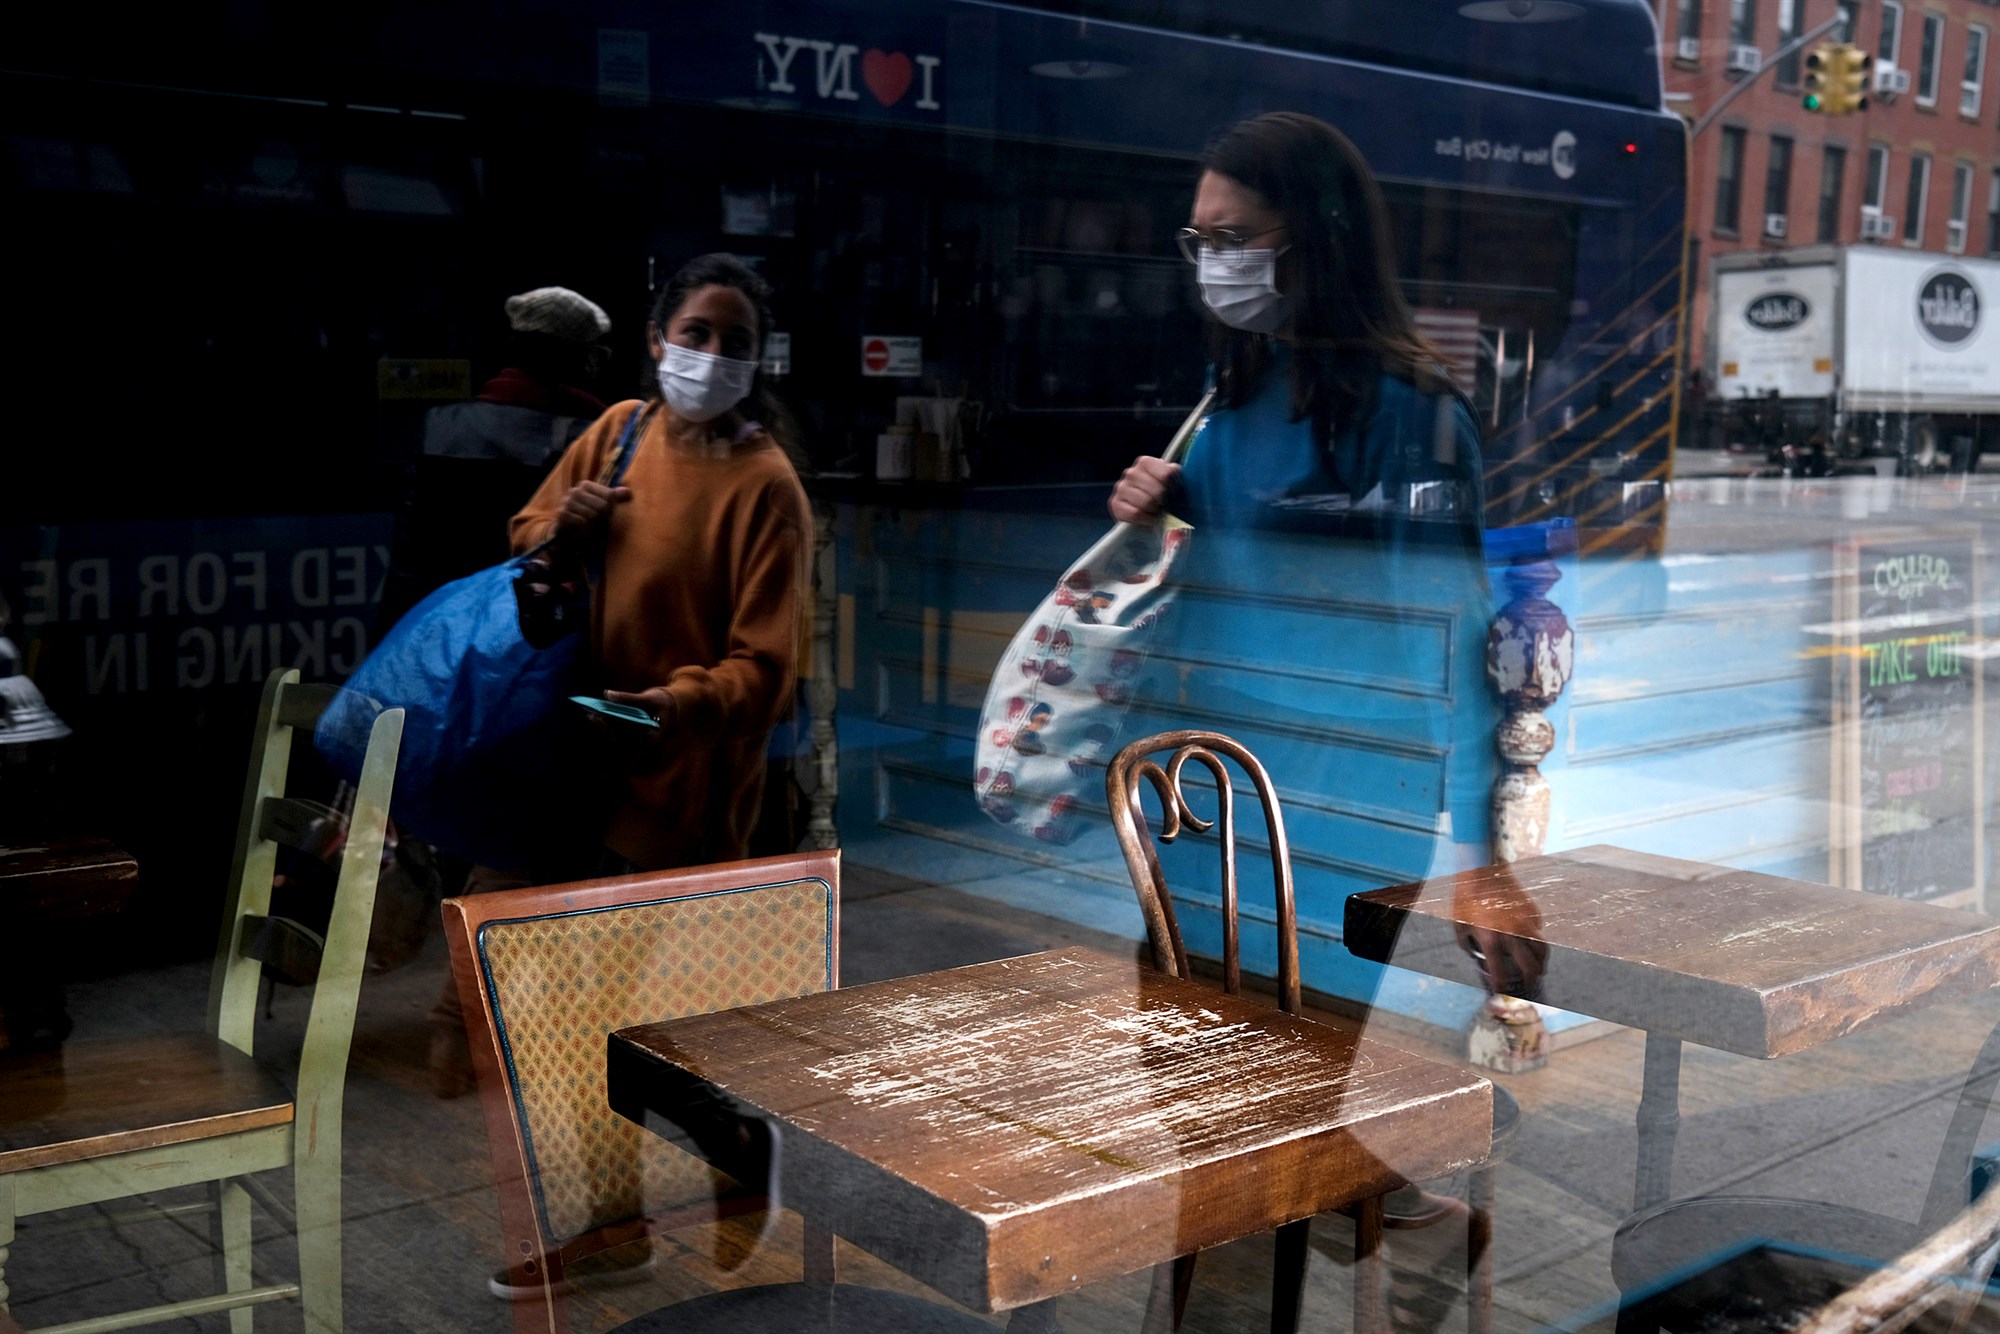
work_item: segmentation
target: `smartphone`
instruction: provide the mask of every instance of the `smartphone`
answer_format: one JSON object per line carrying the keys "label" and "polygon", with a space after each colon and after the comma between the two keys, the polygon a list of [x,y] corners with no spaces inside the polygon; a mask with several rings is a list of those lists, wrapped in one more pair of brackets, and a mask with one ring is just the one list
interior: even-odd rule
{"label": "smartphone", "polygon": [[649,729],[655,729],[659,726],[654,716],[639,708],[589,696],[570,696],[570,702],[588,710],[620,722],[642,726]]}

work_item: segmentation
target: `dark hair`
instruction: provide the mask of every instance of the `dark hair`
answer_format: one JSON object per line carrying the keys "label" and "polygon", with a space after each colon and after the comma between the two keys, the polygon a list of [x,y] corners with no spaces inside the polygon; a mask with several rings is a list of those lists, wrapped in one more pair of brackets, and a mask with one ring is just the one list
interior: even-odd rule
{"label": "dark hair", "polygon": [[[770,283],[734,255],[718,252],[701,255],[687,262],[660,290],[653,304],[650,320],[663,342],[671,319],[693,293],[707,286],[724,286],[742,293],[751,304],[757,321],[756,340],[751,357],[761,363],[762,343],[773,327]],[[793,417],[772,391],[760,363],[742,407],[745,415],[756,421],[784,448],[796,466],[804,466]],[[646,395],[651,400],[659,397],[657,379],[652,375],[649,361]]]}
{"label": "dark hair", "polygon": [[[1364,158],[1347,138],[1326,122],[1301,113],[1272,112],[1241,122],[1213,141],[1202,158],[1202,170],[1226,177],[1258,193],[1286,226],[1290,247],[1280,264],[1292,312],[1292,420],[1311,418],[1316,439],[1323,446],[1368,412],[1380,374],[1386,372],[1412,381],[1427,393],[1444,388],[1438,354],[1417,330],[1397,282],[1386,205]],[[1239,407],[1253,397],[1270,357],[1263,337],[1212,322],[1211,349],[1222,401]]]}

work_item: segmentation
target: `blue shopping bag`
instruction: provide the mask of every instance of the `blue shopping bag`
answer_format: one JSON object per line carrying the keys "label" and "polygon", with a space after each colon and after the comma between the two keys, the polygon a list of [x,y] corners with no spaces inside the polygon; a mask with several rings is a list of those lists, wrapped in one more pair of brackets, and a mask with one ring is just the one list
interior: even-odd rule
{"label": "blue shopping bag", "polygon": [[[586,687],[584,637],[573,632],[541,648],[523,636],[514,582],[543,547],[440,587],[402,617],[345,683],[318,722],[313,741],[336,774],[357,781],[370,727],[383,708],[403,707],[407,715],[390,813],[401,828],[458,857],[495,869],[530,872],[563,866],[588,853],[606,815],[580,734],[561,702]],[[646,411],[635,411],[625,426],[603,481],[615,487],[623,479]]]}

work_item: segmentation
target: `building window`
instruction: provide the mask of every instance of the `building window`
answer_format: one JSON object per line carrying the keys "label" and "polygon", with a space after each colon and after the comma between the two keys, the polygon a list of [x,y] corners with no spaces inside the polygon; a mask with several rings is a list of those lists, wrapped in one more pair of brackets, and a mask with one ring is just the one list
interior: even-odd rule
{"label": "building window", "polygon": [[1730,40],[1733,45],[1756,45],[1756,0],[1731,0]]}
{"label": "building window", "polygon": [[1970,203],[1974,177],[1974,168],[1971,163],[1961,162],[1955,165],[1953,181],[1950,219],[1948,225],[1946,248],[1953,253],[1962,253],[1966,248]]}
{"label": "building window", "polygon": [[1904,244],[1914,246],[1922,244],[1924,213],[1932,158],[1928,154],[1917,153],[1912,155],[1902,232]]}
{"label": "building window", "polygon": [[[1801,0],[1778,0],[1778,43],[1781,48],[1798,37],[1802,30],[1800,16]],[[1802,54],[1794,50],[1780,61],[1775,76],[1778,85],[1795,87],[1800,83]]]}
{"label": "building window", "polygon": [[1781,239],[1786,232],[1785,219],[1788,212],[1793,144],[1790,138],[1773,135],[1770,142],[1764,196],[1764,235]]}
{"label": "building window", "polygon": [[1866,212],[1878,213],[1882,210],[1886,194],[1890,152],[1887,146],[1873,143],[1868,149],[1868,170],[1865,185],[1863,207]]}
{"label": "building window", "polygon": [[1698,40],[1700,36],[1702,9],[1701,0],[1680,0],[1676,35],[1681,41]]}
{"label": "building window", "polygon": [[1893,66],[1896,62],[1903,16],[1903,7],[1899,0],[1884,0],[1879,41],[1876,55],[1877,63]]}
{"label": "building window", "polygon": [[1990,179],[1987,206],[1987,231],[1986,250],[1988,255],[2000,254],[2000,168],[1995,168]]}
{"label": "building window", "polygon": [[1839,240],[1839,207],[1844,185],[1845,149],[1837,146],[1826,146],[1824,150],[1818,203],[1817,240],[1822,243],[1833,243]]}
{"label": "building window", "polygon": [[1987,43],[1987,28],[1972,24],[1968,29],[1965,71],[1961,94],[1960,111],[1963,116],[1976,117],[1980,109],[1983,80],[1983,66]]}
{"label": "building window", "polygon": [[1853,44],[1856,38],[1857,24],[1856,7],[1852,5],[1842,5],[1837,11],[1840,21],[1833,31],[1833,40],[1847,44]]}
{"label": "building window", "polygon": [[1935,106],[1937,99],[1945,18],[1942,14],[1926,13],[1923,20],[1916,93],[1918,105]]}
{"label": "building window", "polygon": [[1740,208],[1741,181],[1746,132],[1741,127],[1727,127],[1723,129],[1719,152],[1718,184],[1715,209],[1714,226],[1716,230],[1733,233],[1737,230]]}

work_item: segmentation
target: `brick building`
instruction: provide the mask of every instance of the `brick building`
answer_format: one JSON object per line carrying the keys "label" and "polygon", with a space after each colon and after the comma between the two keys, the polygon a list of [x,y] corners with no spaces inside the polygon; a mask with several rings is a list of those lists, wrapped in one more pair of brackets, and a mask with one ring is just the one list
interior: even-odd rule
{"label": "brick building", "polygon": [[[1849,39],[1874,57],[1876,88],[1881,90],[1886,66],[1907,74],[1907,92],[1871,91],[1867,110],[1836,118],[1809,113],[1802,107],[1803,50],[1764,71],[1692,144],[1688,219],[1692,264],[1690,367],[1705,367],[1710,262],[1716,254],[1826,243],[1866,243],[1975,256],[2000,253],[2000,56],[1993,49],[2000,32],[2000,8],[1986,0],[1846,0],[1851,32],[1838,27],[1824,40]],[[1766,64],[1786,41],[1836,15],[1836,0],[1655,0],[1670,104],[1695,122],[1757,64]]]}

